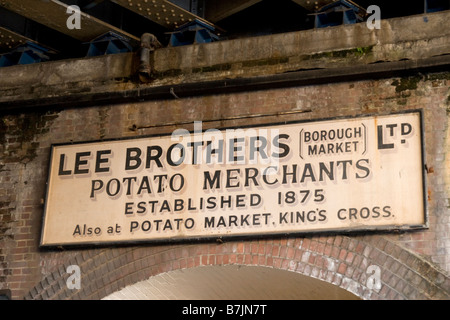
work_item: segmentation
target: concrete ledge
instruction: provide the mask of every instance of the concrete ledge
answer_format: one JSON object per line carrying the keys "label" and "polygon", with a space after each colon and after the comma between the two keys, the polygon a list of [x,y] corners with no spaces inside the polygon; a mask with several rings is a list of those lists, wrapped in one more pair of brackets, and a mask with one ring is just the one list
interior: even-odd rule
{"label": "concrete ledge", "polygon": [[0,68],[0,89],[11,88],[19,86],[35,86],[39,85],[46,86],[55,86],[70,82],[74,83],[88,81],[95,82],[113,80],[117,78],[131,77],[134,72],[133,67],[133,54],[117,54],[88,58],[53,61],[35,64],[11,66],[11,67]]}
{"label": "concrete ledge", "polygon": [[394,62],[388,62],[350,67],[342,67],[330,69],[321,69],[254,77],[181,84],[142,88],[128,90],[91,93],[79,93],[35,99],[0,102],[0,110],[21,109],[35,107],[50,107],[54,108],[75,107],[85,107],[93,105],[126,103],[126,102],[184,98],[197,96],[279,88],[297,86],[306,86],[329,83],[410,76],[420,73],[434,73],[450,71],[450,54],[431,58],[416,60],[409,60]]}
{"label": "concrete ledge", "polygon": [[239,77],[250,72],[254,75],[258,74],[283,72],[301,69],[322,68],[375,62],[380,61],[393,61],[403,59],[414,59],[437,55],[450,52],[450,29],[446,27],[446,22],[450,20],[450,11],[436,13],[383,20],[381,30],[369,30],[365,23],[281,34],[218,42],[205,45],[199,45],[160,49],[155,54],[155,70],[158,74],[165,75],[175,74],[179,75],[188,74],[192,77],[196,77],[199,70],[214,71],[214,69],[229,77]]}

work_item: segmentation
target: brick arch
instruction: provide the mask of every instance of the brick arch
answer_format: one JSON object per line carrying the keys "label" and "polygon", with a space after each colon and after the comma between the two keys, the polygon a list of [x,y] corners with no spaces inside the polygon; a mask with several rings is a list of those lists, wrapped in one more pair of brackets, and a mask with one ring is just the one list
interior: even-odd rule
{"label": "brick arch", "polygon": [[[295,272],[334,284],[364,299],[450,299],[450,280],[444,273],[420,257],[395,244],[384,237],[373,236],[351,237],[337,235],[326,237],[312,237],[273,239],[219,243],[207,243],[183,245],[149,246],[109,248],[82,251],[69,261],[44,279],[27,294],[26,299],[101,299],[116,291],[159,274],[181,269],[212,265],[230,265],[265,266]],[[65,284],[70,275],[66,272],[68,265],[79,265],[81,272],[81,290],[69,290]],[[381,287],[367,287],[375,275],[375,270],[379,271]]]}

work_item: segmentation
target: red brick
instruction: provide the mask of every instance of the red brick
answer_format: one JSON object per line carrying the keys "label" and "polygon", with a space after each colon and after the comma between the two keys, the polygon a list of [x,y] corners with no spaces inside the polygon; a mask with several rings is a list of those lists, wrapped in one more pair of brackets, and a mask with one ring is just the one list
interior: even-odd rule
{"label": "red brick", "polygon": [[344,263],[340,263],[339,267],[338,268],[337,272],[341,274],[345,274],[345,273],[347,269],[347,265]]}
{"label": "red brick", "polygon": [[272,256],[277,257],[279,256],[280,248],[279,246],[274,245],[272,248]]}
{"label": "red brick", "polygon": [[341,249],[339,253],[339,260],[343,261],[347,255],[347,250],[343,249]]}
{"label": "red brick", "polygon": [[333,247],[331,245],[327,244],[324,249],[324,255],[329,256],[331,255]]}
{"label": "red brick", "polygon": [[350,264],[352,263],[354,258],[354,254],[352,252],[348,252],[346,257],[345,260],[346,262]]}
{"label": "red brick", "polygon": [[287,250],[287,253],[286,258],[289,259],[293,259],[295,254],[295,249],[291,247],[290,246]]}
{"label": "red brick", "polygon": [[264,244],[259,244],[258,254],[263,254],[261,255],[265,254],[266,250],[264,249],[266,249],[266,245]]}
{"label": "red brick", "polygon": [[309,256],[308,263],[313,265],[314,264],[315,264],[316,259],[316,255],[314,254],[312,254]]}
{"label": "red brick", "polygon": [[302,242],[302,248],[306,250],[310,249],[309,248],[310,243],[310,239],[306,238],[304,238]]}

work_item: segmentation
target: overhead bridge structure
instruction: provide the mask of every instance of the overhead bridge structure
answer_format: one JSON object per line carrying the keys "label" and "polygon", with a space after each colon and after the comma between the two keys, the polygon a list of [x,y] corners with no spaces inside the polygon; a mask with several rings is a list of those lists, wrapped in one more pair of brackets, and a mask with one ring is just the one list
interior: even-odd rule
{"label": "overhead bridge structure", "polygon": [[[127,39],[133,48],[137,48],[143,32],[154,34],[162,44],[167,45],[173,42],[169,37],[190,23],[199,23],[195,30],[206,27],[207,33],[214,29],[214,34],[206,37],[208,39],[231,39],[243,36],[267,34],[330,26],[338,24],[361,22],[365,16],[365,8],[370,5],[379,5],[382,9],[383,18],[421,13],[428,11],[445,10],[450,8],[449,0],[418,0],[409,2],[409,6],[399,9],[384,0],[375,1],[361,0],[284,0],[280,1],[262,0],[234,0],[230,1],[210,0],[53,0],[0,0],[0,54],[9,53],[17,47],[28,42],[35,43],[56,53],[51,59],[84,57],[88,50],[85,44],[107,34],[117,35],[121,39]],[[68,21],[74,13],[72,5],[79,9],[80,28],[69,28]],[[342,18],[342,12],[359,11],[358,19]],[[341,6],[341,8],[329,11],[330,6]]]}

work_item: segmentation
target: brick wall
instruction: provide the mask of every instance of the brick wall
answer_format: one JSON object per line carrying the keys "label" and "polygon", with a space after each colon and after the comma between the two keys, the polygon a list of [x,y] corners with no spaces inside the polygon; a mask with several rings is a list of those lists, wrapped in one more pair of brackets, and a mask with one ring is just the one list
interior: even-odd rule
{"label": "brick wall", "polygon": [[[119,288],[162,272],[211,264],[219,265],[236,264],[268,266],[297,272],[333,283],[364,298],[389,298],[402,299],[425,298],[449,298],[450,246],[450,217],[448,213],[450,177],[448,154],[450,95],[450,73],[431,73],[409,77],[361,81],[216,95],[182,99],[163,100],[91,107],[3,114],[0,123],[0,272],[0,289],[11,289],[14,299],[29,298],[101,298]],[[204,121],[204,129],[298,120],[369,114],[382,114],[411,109],[424,109],[429,216],[430,228],[424,231],[396,234],[380,234],[283,238],[255,241],[167,246],[148,246],[60,251],[43,251],[38,248],[51,144],[167,133],[177,128],[193,129],[192,121]],[[69,264],[79,264],[89,284],[80,291],[68,291],[65,285],[66,269]],[[382,288],[378,292],[368,291],[366,269],[370,263],[382,267]]]}

